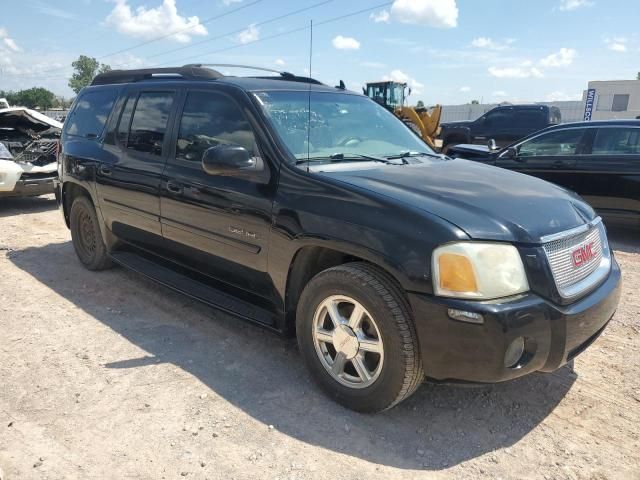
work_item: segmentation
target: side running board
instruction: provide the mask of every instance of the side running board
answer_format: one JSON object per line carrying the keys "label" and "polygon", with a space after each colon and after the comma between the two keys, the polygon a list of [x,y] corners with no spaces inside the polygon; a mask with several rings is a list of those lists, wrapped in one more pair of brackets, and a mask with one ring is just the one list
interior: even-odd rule
{"label": "side running board", "polygon": [[140,255],[129,252],[112,252],[110,256],[114,262],[149,278],[161,284],[216,308],[237,316],[271,327],[275,326],[274,316],[271,312],[193,279],[162,265],[156,263]]}

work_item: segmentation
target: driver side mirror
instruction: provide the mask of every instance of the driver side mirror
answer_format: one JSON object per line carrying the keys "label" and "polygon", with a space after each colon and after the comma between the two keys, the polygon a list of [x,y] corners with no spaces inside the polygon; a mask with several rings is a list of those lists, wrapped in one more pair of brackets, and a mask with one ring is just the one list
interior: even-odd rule
{"label": "driver side mirror", "polygon": [[507,149],[501,156],[502,159],[508,159],[517,160],[518,154],[517,148],[515,147],[508,147]]}
{"label": "driver side mirror", "polygon": [[226,144],[222,144],[207,149],[204,153],[202,159],[202,166],[204,171],[209,175],[230,176],[241,176],[249,172],[254,172],[258,170],[258,162],[256,158],[251,158],[249,151],[240,145]]}

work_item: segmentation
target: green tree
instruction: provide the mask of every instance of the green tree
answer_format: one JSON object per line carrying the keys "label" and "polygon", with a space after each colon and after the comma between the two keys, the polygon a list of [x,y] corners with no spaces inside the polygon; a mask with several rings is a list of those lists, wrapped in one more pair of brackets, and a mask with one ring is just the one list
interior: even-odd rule
{"label": "green tree", "polygon": [[471,101],[472,106],[473,105],[475,105],[479,104],[479,101],[475,99]]}
{"label": "green tree", "polygon": [[16,92],[8,92],[7,99],[11,105],[22,106],[29,108],[39,108],[45,110],[50,108],[54,105],[55,97],[54,93],[42,87],[34,87],[29,89],[23,90]]}
{"label": "green tree", "polygon": [[68,83],[69,87],[77,94],[81,89],[90,84],[93,79],[97,74],[106,72],[111,70],[110,66],[106,64],[102,64],[94,58],[83,55],[81,55],[71,64],[75,71]]}
{"label": "green tree", "polygon": [[417,108],[424,108],[424,102],[421,100],[419,100],[416,105]]}

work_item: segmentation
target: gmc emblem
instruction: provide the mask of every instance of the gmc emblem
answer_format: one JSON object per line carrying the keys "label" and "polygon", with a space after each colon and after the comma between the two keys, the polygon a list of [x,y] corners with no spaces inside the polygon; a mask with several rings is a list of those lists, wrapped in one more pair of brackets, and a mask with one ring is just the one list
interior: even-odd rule
{"label": "gmc emblem", "polygon": [[594,242],[581,246],[572,252],[572,259],[574,267],[579,267],[594,258],[595,254],[593,251],[593,246]]}

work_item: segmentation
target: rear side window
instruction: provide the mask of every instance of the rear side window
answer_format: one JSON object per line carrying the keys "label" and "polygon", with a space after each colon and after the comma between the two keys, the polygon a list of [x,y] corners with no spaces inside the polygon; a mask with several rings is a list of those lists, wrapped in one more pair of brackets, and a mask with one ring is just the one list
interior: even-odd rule
{"label": "rear side window", "polygon": [[558,131],[550,132],[534,138],[522,144],[518,148],[518,157],[544,156],[553,156],[574,155],[576,152],[585,131],[585,129],[569,129]]}
{"label": "rear side window", "polygon": [[601,128],[597,131],[592,148],[592,154],[609,154],[613,155],[620,154],[640,154],[640,128]]}
{"label": "rear side window", "polygon": [[[156,155],[162,155],[162,149],[168,121],[173,101],[174,95],[172,92],[142,92],[138,97],[126,142],[127,148]],[[120,129],[123,124],[123,119],[121,118],[118,133],[120,136]],[[126,105],[123,114],[126,114]]]}
{"label": "rear side window", "polygon": [[117,95],[116,91],[112,89],[102,89],[98,90],[85,92],[78,100],[76,105],[67,122],[66,133],[70,135],[88,138],[97,138],[101,136],[105,125]]}
{"label": "rear side window", "polygon": [[176,149],[176,158],[183,160],[200,162],[206,149],[222,144],[233,144],[242,146],[254,156],[258,156],[254,135],[249,123],[240,108],[232,100],[225,96],[214,92],[189,92],[184,107],[179,130]]}
{"label": "rear side window", "polygon": [[546,113],[541,110],[532,110],[517,110],[514,112],[513,125],[515,127],[536,129],[540,129],[546,126]]}

